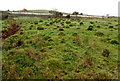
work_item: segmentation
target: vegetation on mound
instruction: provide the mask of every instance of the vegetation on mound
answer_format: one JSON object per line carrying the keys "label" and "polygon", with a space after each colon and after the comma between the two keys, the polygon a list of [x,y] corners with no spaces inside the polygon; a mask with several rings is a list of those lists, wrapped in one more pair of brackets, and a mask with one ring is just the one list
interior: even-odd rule
{"label": "vegetation on mound", "polygon": [[[119,24],[114,20],[117,20],[117,18],[95,19],[82,19],[60,18],[55,18],[43,19],[37,18],[21,17],[19,18],[15,18],[16,24],[20,23],[21,28],[20,29],[16,34],[12,35],[7,38],[3,40],[2,55],[2,66],[3,70],[2,71],[3,79],[95,79],[93,78],[102,79],[113,79],[118,77],[117,72],[118,74],[117,66],[118,58],[118,44],[119,46],[118,38],[118,34],[117,30],[112,28],[111,26],[114,26],[114,28],[118,28],[117,24]],[[8,19],[10,20],[4,20],[3,23],[3,30],[8,29],[12,20]],[[113,29],[113,31],[110,30]]]}

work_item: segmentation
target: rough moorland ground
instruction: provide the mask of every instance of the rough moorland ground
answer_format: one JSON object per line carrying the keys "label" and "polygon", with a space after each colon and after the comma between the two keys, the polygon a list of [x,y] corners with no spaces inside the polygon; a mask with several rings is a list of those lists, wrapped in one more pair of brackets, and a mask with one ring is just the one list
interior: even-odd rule
{"label": "rough moorland ground", "polygon": [[118,74],[118,69],[117,65],[118,59],[118,44],[119,46],[118,37],[118,25],[117,18],[94,19],[86,19],[88,18],[80,19],[73,19],[57,18],[45,19],[35,18],[22,17],[18,18],[5,20],[3,22],[3,29],[1,30],[7,30],[14,24],[19,25],[21,28],[17,32],[3,40],[2,51],[2,69],[3,67],[2,73],[3,79],[21,79],[25,78],[32,79],[91,79],[95,78],[102,79],[113,79],[118,77],[117,72]]}

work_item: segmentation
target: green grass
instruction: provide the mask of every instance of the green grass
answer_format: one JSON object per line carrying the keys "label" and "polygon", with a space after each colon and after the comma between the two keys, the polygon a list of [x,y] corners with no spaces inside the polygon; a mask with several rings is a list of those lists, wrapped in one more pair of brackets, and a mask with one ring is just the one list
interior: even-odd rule
{"label": "green grass", "polygon": [[[28,78],[29,79],[82,79],[92,79],[96,78],[103,79],[111,79],[116,78],[118,77],[117,73],[118,73],[117,69],[118,53],[118,33],[117,18],[95,19],[75,19],[53,18],[49,19],[31,18],[27,17],[21,18],[15,18],[15,20],[19,22],[15,22],[17,23],[21,23],[22,28],[18,31],[18,33],[4,40],[3,41],[3,73],[3,79],[7,78],[18,79]],[[109,57],[104,57],[102,54],[104,49],[106,49],[110,52]],[[2,28],[5,29],[8,27],[7,24],[9,25],[9,21],[13,21],[11,20],[5,20],[4,23],[8,23]],[[89,26],[93,26],[93,30],[87,30]],[[18,45],[18,41],[22,41],[22,45]],[[81,22],[85,23],[82,25],[80,25],[80,21]],[[113,28],[109,28],[109,26],[113,26]],[[95,24],[90,24],[90,22],[92,22]],[[65,23],[69,21],[71,23]],[[99,26],[101,27],[96,27]]]}

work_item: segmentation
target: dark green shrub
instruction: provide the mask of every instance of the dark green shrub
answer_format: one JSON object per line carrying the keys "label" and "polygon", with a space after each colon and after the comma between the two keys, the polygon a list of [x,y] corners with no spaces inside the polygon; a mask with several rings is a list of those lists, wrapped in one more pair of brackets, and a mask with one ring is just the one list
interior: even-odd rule
{"label": "dark green shrub", "polygon": [[54,23],[52,22],[48,23],[51,25]]}
{"label": "dark green shrub", "polygon": [[76,28],[79,29],[81,28]]}
{"label": "dark green shrub", "polygon": [[70,24],[71,22],[70,21],[66,21],[66,24]]}
{"label": "dark green shrub", "polygon": [[24,34],[22,33],[24,32],[20,32],[20,35]]}
{"label": "dark green shrub", "polygon": [[33,25],[29,26],[32,27],[33,27]]}
{"label": "dark green shrub", "polygon": [[119,44],[119,42],[115,40],[111,40],[111,42],[109,43],[114,44]]}
{"label": "dark green shrub", "polygon": [[97,26],[97,28],[100,28],[100,26]]}
{"label": "dark green shrub", "polygon": [[60,30],[59,28],[59,31],[63,31],[65,30],[61,28]]}
{"label": "dark green shrub", "polygon": [[93,30],[93,26],[89,26],[87,30]]}
{"label": "dark green shrub", "polygon": [[21,40],[19,40],[16,44],[16,46],[20,46],[23,45],[24,42]]}
{"label": "dark green shrub", "polygon": [[56,29],[58,28],[54,28],[52,29]]}
{"label": "dark green shrub", "polygon": [[112,40],[109,38],[107,38],[107,40]]}
{"label": "dark green shrub", "polygon": [[64,25],[63,21],[61,24],[62,25]]}
{"label": "dark green shrub", "polygon": [[46,26],[51,26],[48,24],[46,24]]}
{"label": "dark green shrub", "polygon": [[34,42],[30,41],[28,42],[32,44]]}
{"label": "dark green shrub", "polygon": [[37,30],[44,30],[44,28],[42,27],[38,27]]}
{"label": "dark green shrub", "polygon": [[119,26],[119,24],[114,25],[117,26]]}
{"label": "dark green shrub", "polygon": [[109,26],[109,28],[113,28],[113,26]]}
{"label": "dark green shrub", "polygon": [[54,49],[51,47],[49,47],[49,49]]}
{"label": "dark green shrub", "polygon": [[71,24],[70,24],[69,26],[75,26]]}
{"label": "dark green shrub", "polygon": [[67,28],[71,28],[68,26],[64,27]]}
{"label": "dark green shrub", "polygon": [[34,22],[34,24],[38,24],[38,22]]}
{"label": "dark green shrub", "polygon": [[56,27],[59,28],[59,26]]}
{"label": "dark green shrub", "polygon": [[82,22],[80,22],[80,25],[84,25],[84,23]]}
{"label": "dark green shrub", "polygon": [[72,36],[77,36],[78,34],[77,33],[73,33]]}
{"label": "dark green shrub", "polygon": [[94,22],[90,22],[90,24],[94,24]]}
{"label": "dark green shrub", "polygon": [[88,26],[91,27],[93,28],[93,26]]}
{"label": "dark green shrub", "polygon": [[30,27],[29,29],[31,30],[33,28]]}
{"label": "dark green shrub", "polygon": [[39,20],[39,22],[43,22],[43,20]]}

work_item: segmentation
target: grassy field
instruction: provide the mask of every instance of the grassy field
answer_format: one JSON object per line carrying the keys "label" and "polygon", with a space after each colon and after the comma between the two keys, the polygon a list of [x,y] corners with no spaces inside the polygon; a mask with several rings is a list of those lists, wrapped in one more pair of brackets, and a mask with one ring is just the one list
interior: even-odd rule
{"label": "grassy field", "polygon": [[[38,13],[42,12],[46,13],[44,12],[49,12],[51,10],[26,10],[29,12],[38,12]],[[18,10],[21,11],[23,10]]]}
{"label": "grassy field", "polygon": [[118,44],[119,46],[118,37],[118,23],[117,18],[94,19],[89,19],[85,18],[81,19],[53,18],[47,19],[33,18],[25,17],[21,17],[19,18],[4,20],[3,23],[3,30],[5,30],[11,26],[11,24],[16,24],[21,26],[21,29],[15,34],[5,39],[3,39],[2,56],[3,69],[2,71],[3,75],[3,79],[57,79],[95,79],[93,78],[102,79],[117,79],[118,75],[118,66],[117,68],[118,62]]}

